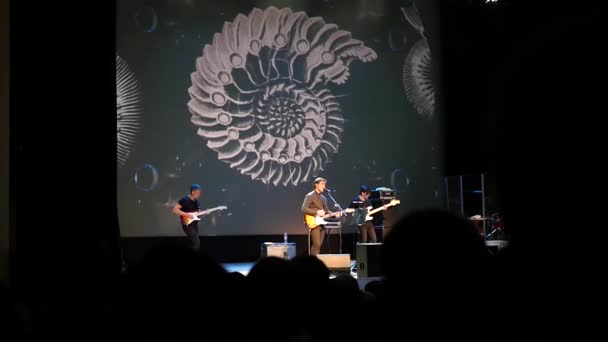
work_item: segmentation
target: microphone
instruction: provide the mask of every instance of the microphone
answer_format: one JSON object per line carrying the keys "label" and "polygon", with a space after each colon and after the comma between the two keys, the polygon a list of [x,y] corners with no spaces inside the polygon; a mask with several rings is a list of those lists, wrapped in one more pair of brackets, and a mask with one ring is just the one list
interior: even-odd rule
{"label": "microphone", "polygon": [[325,190],[330,193],[334,193],[337,191],[326,188]]}

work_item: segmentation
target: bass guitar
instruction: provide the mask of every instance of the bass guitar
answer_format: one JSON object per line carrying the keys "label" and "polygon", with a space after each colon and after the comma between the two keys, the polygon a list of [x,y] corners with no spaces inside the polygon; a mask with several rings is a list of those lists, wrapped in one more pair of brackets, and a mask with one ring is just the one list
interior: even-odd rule
{"label": "bass guitar", "polygon": [[400,204],[400,200],[394,199],[391,202],[372,210],[369,210],[373,208],[371,207],[367,207],[368,210],[366,216],[365,221],[369,221],[373,219],[372,215],[373,215],[378,212],[385,210],[390,207],[393,206]]}

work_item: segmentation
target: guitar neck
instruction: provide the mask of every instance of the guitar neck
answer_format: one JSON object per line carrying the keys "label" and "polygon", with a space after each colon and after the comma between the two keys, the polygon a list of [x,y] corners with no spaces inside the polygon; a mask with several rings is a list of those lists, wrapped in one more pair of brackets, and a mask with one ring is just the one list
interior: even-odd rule
{"label": "guitar neck", "polygon": [[390,205],[384,205],[380,207],[379,207],[368,212],[367,215],[372,215],[383,210],[387,209]]}
{"label": "guitar neck", "polygon": [[197,213],[197,216],[204,215],[220,209],[219,207],[215,207],[217,208],[213,208],[201,211]]}
{"label": "guitar neck", "polygon": [[343,210],[339,211],[329,214],[324,215],[323,218],[330,218],[335,216],[340,213],[345,214],[352,212],[351,209],[345,209],[347,210]]}

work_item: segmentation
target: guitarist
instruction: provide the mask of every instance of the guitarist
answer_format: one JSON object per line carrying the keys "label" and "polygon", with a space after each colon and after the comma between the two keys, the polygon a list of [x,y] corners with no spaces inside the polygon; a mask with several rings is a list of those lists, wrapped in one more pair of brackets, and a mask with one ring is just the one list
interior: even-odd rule
{"label": "guitarist", "polygon": [[[334,214],[328,209],[326,197],[321,194],[325,191],[326,181],[327,180],[319,177],[315,179],[313,184],[314,190],[305,196],[301,209],[304,214],[316,216],[323,216],[327,214]],[[312,229],[310,233],[312,241],[311,255],[316,255],[320,253],[322,244],[325,236],[325,229],[322,225]],[[336,213],[336,217],[340,217],[342,213]]]}
{"label": "guitarist", "polygon": [[[360,214],[361,221],[357,222],[357,226],[359,227],[360,236],[359,243],[368,243],[368,235],[370,239],[370,242],[375,243],[377,242],[376,232],[374,226],[371,221],[366,221],[365,218],[367,214],[366,209],[359,213]],[[351,202],[349,207],[354,208],[356,203],[362,203],[362,208],[372,207],[372,205],[369,199],[371,191],[366,185],[361,185],[359,195],[354,198]]]}
{"label": "guitarist", "polygon": [[[181,198],[172,210],[173,213],[179,216],[192,216],[196,219],[195,213],[201,209],[198,199],[201,194],[201,187],[197,183],[190,186],[190,194]],[[198,220],[195,220],[188,225],[182,224],[182,228],[185,234],[190,238],[192,245],[192,249],[197,252],[200,250],[200,245],[198,224]]]}

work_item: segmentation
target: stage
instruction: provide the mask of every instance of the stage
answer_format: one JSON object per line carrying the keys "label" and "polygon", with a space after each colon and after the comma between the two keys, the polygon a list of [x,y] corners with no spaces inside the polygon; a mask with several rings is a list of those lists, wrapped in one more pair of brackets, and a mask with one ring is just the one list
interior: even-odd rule
{"label": "stage", "polygon": [[[231,263],[223,263],[222,265],[226,271],[231,272],[237,272],[242,274],[246,276],[254,265],[254,262],[235,262]],[[379,277],[358,278],[356,272],[350,272],[350,275],[354,277],[357,281],[361,290],[363,290],[368,283],[374,280],[380,280],[383,278]],[[356,260],[351,260],[351,270],[354,266],[356,264]],[[330,274],[330,279],[336,276],[334,273]]]}
{"label": "stage", "polygon": [[[210,256],[222,264],[229,263],[245,263],[258,261],[262,254],[261,246],[266,242],[280,243],[284,240],[282,235],[220,235],[216,236],[201,236],[201,252]],[[121,242],[123,257],[128,264],[136,264],[154,247],[164,243],[171,243],[188,245],[188,240],[182,236],[165,237],[122,237]],[[351,254],[351,260],[355,258],[356,235],[351,233],[342,233],[342,248],[340,248],[338,234],[329,234],[323,248],[322,253],[332,253]],[[296,249],[295,255],[307,255],[307,235],[294,235],[288,236],[289,242],[295,243]]]}

